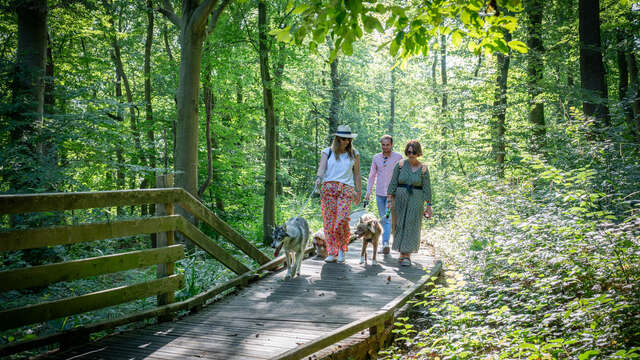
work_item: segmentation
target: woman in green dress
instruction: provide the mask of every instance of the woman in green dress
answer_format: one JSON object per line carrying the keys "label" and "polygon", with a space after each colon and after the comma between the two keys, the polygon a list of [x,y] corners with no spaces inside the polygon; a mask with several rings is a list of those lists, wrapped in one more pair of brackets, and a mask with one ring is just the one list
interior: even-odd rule
{"label": "woman in green dress", "polygon": [[402,160],[396,164],[387,192],[389,205],[394,212],[393,218],[394,222],[393,231],[394,237],[392,249],[400,252],[399,262],[403,266],[411,266],[410,258],[411,254],[417,252],[419,248],[422,217],[428,218],[432,217],[431,198],[431,189],[429,172],[426,164],[421,163],[418,159],[422,154],[421,144],[415,140],[410,140],[405,147],[405,154],[408,160]]}

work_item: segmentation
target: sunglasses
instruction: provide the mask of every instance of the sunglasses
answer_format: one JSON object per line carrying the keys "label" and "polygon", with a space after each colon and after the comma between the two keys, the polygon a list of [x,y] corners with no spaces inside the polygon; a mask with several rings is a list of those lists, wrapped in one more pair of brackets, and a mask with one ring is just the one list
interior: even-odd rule
{"label": "sunglasses", "polygon": [[350,141],[351,139],[352,138],[348,138],[338,137],[338,140],[343,141]]}
{"label": "sunglasses", "polygon": [[418,155],[417,152],[411,150],[407,150],[405,153],[407,154],[405,155]]}

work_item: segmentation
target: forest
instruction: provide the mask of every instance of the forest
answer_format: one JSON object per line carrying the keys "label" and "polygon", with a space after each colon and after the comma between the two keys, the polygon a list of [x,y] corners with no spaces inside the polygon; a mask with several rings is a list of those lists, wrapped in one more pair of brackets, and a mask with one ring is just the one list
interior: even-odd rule
{"label": "forest", "polygon": [[[436,0],[430,1],[364,0],[2,0],[0,8],[0,194],[102,191],[157,188],[156,176],[173,174],[176,186],[186,190],[257,247],[270,254],[271,228],[298,213],[311,197],[303,213],[314,230],[323,226],[318,195],[312,193],[321,150],[328,146],[338,125],[348,124],[358,136],[354,143],[360,154],[364,187],[381,135],[391,134],[398,153],[411,138],[420,141],[432,177],[434,217],[422,229],[423,237],[445,264],[448,280],[414,299],[417,315],[396,321],[394,344],[379,353],[381,359],[624,359],[640,357],[640,59],[640,2],[629,0]],[[0,252],[0,271],[152,247],[154,237],[138,236],[93,243],[53,246],[35,250]],[[20,215],[1,215],[0,231],[38,226],[131,219],[153,215],[156,209],[147,205]],[[36,289],[0,292],[0,310],[90,291],[105,283],[120,284],[152,275],[131,270],[116,277],[99,277]],[[154,305],[155,298],[0,332],[0,345],[21,341]],[[187,246],[188,256],[176,263],[176,271],[184,274],[187,286],[176,293],[176,299],[190,297],[226,280],[233,274],[198,249]],[[367,208],[377,214],[374,200]]]}

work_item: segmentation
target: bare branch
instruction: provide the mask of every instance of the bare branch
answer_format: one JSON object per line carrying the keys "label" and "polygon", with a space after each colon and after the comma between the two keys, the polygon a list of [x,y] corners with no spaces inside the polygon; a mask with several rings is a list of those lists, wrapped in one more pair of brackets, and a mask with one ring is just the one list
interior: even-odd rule
{"label": "bare branch", "polygon": [[171,1],[167,0],[163,0],[164,7],[158,7],[156,10],[162,14],[170,21],[178,27],[180,28],[181,26],[181,19],[175,14]]}
{"label": "bare branch", "polygon": [[230,0],[223,0],[214,12],[212,13],[211,18],[207,27],[206,33],[205,37],[207,37],[214,31],[217,24],[219,18],[221,14],[229,3],[230,3]]}

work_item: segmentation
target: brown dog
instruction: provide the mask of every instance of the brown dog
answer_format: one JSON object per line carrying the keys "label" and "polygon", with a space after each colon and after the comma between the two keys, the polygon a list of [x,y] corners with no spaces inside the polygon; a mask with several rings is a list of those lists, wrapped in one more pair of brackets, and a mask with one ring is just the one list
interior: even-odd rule
{"label": "brown dog", "polygon": [[312,235],[312,242],[315,249],[316,255],[316,257],[321,258],[325,258],[329,255],[328,254],[325,243],[325,237],[324,230],[320,229]]}
{"label": "brown dog", "polygon": [[360,219],[355,232],[355,236],[362,238],[362,246],[361,259],[360,263],[367,265],[367,251],[368,243],[372,243],[373,247],[373,254],[372,265],[377,265],[376,256],[379,239],[383,229],[379,221],[373,214],[368,213],[363,215]]}

